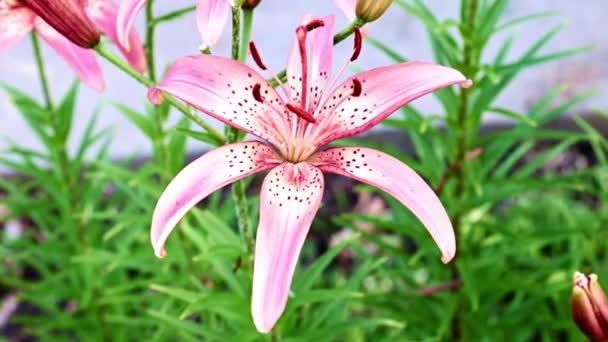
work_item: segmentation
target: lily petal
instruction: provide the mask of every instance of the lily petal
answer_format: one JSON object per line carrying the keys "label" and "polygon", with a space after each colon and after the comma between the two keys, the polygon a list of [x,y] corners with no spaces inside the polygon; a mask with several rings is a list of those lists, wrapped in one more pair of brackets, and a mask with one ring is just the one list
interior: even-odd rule
{"label": "lily petal", "polygon": [[[334,15],[321,18],[314,17],[310,15],[305,15],[302,21],[302,25],[306,25],[314,20],[320,20],[324,23],[322,27],[318,27],[306,33],[306,59],[307,69],[306,90],[307,94],[306,107],[309,112],[313,113],[321,98],[326,84],[331,74],[333,51]],[[296,35],[289,58],[286,71],[291,97],[292,103],[300,104],[302,95],[302,66],[303,60],[301,56],[297,34]]]}
{"label": "lily petal", "polygon": [[136,30],[130,30],[128,37],[128,45],[123,45],[118,38],[117,29],[118,6],[114,2],[106,0],[88,0],[85,8],[87,15],[117,46],[132,67],[141,73],[146,71],[147,65],[144,48],[142,43]]}
{"label": "lily petal", "polygon": [[293,275],[299,255],[312,221],[320,205],[324,188],[323,175],[319,169],[307,163],[292,164],[286,162],[271,170],[266,177],[261,190],[260,207],[260,218],[256,239],[252,296],[252,313],[254,322],[258,331],[265,333],[270,331],[285,309]]}
{"label": "lily petal", "polygon": [[38,17],[35,20],[35,28],[37,33],[70,65],[82,82],[99,92],[103,91],[105,87],[105,83],[102,71],[96,59],[94,51],[89,49],[85,49],[75,45]]}
{"label": "lily petal", "polygon": [[120,43],[125,49],[129,50],[131,49],[129,36],[130,38],[131,31],[135,18],[143,8],[147,1],[148,0],[123,0],[119,7],[117,18],[117,38]]}
{"label": "lily petal", "polygon": [[431,187],[413,170],[395,158],[374,149],[352,147],[354,148],[337,148],[329,149],[318,154],[316,160],[316,165],[323,171],[343,175],[374,186],[393,196],[408,208],[423,224],[429,232],[443,254],[441,259],[445,264],[454,257],[456,248],[453,229],[445,209]]}
{"label": "lily petal", "polygon": [[12,8],[10,3],[3,4],[0,0],[0,52],[3,52],[15,45],[28,34],[30,33],[33,27],[35,15],[31,10],[23,6],[16,8]]}
{"label": "lily petal", "polygon": [[160,197],[154,210],[151,228],[151,241],[156,257],[165,257],[164,245],[169,235],[181,218],[200,201],[213,192],[233,182],[260,171],[276,165],[274,154],[270,147],[260,142],[243,142],[220,147],[212,150],[191,163],[182,170],[178,174],[170,183]]}
{"label": "lily petal", "polygon": [[219,40],[226,24],[231,14],[231,3],[226,0],[197,0],[196,5],[196,16],[198,29],[203,43],[201,47],[201,50],[214,47]]}
{"label": "lily petal", "polygon": [[[336,5],[348,20],[352,22],[357,19],[356,10],[356,6],[357,0],[334,0]],[[363,36],[367,36],[369,29],[369,24],[361,26],[361,32]]]}
{"label": "lily petal", "polygon": [[[285,135],[289,132],[286,127],[287,110],[276,91],[262,76],[246,65],[228,58],[210,55],[198,55],[180,58],[171,65],[165,77],[158,86],[150,89],[148,96],[151,102],[158,103],[163,99],[160,91],[165,91],[192,105],[203,112],[229,125],[257,136],[268,141],[284,152],[287,146]],[[253,96],[256,91],[259,98]],[[263,102],[257,101],[263,98]]]}
{"label": "lily petal", "polygon": [[[319,122],[314,129],[318,148],[334,140],[355,135],[370,129],[401,107],[414,100],[429,93],[448,86],[458,84],[468,87],[471,83],[460,72],[454,69],[430,63],[418,62],[408,62],[374,69],[360,73],[348,79],[336,88],[332,95],[328,96],[326,101],[316,117]],[[352,96],[355,83],[360,85],[358,96]]]}

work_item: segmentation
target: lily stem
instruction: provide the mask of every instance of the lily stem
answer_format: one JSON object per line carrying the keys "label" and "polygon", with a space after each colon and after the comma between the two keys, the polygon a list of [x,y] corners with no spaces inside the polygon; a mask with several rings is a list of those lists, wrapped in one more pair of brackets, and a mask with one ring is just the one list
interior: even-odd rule
{"label": "lily stem", "polygon": [[34,52],[37,65],[38,72],[41,83],[43,94],[45,101],[47,109],[52,112],[53,110],[53,103],[51,95],[45,68],[43,61],[41,49],[39,39],[35,32],[32,32],[31,36],[31,40]]}
{"label": "lily stem", "polygon": [[[155,135],[152,142],[155,147],[155,156],[158,160],[159,163],[163,168],[161,177],[165,183],[168,181],[167,177],[171,174],[168,146],[165,142],[165,135],[164,126],[166,118],[164,118],[159,106],[154,106],[154,124],[156,127]],[[154,23],[155,18],[153,8],[154,2],[153,0],[149,0],[146,5],[146,37],[145,35],[146,42],[145,47],[148,75],[151,81],[156,83],[155,50],[155,33],[156,25]]]}
{"label": "lily stem", "polygon": [[[55,109],[53,103],[39,40],[37,35],[33,31],[31,38],[36,63],[45,101],[47,111],[48,109],[50,125],[53,132],[51,152],[56,159],[59,174],[65,190],[68,202],[66,208],[66,219],[70,224],[70,228],[78,232],[78,241],[76,244],[82,254],[86,254],[87,246],[86,232],[84,226],[77,213],[78,209],[79,198],[74,178],[71,173],[69,156],[67,150],[67,133],[62,132],[61,124]],[[103,310],[95,300],[94,305],[95,316],[98,322],[101,335],[103,341],[111,341],[104,315]]]}
{"label": "lily stem", "polygon": [[[336,34],[334,35],[333,42],[334,46],[338,44],[353,34],[355,27],[360,27],[365,24],[363,21],[358,18],[352,22],[345,28]],[[277,78],[282,82],[286,82],[286,70],[284,69],[277,74]],[[279,85],[274,78],[266,80],[275,88]]]}
{"label": "lily stem", "polygon": [[243,9],[243,24],[242,41],[240,45],[240,49],[238,58],[240,62],[245,62],[247,58],[247,54],[249,43],[251,39],[252,28],[253,22],[253,17],[254,9]]}
{"label": "lily stem", "polygon": [[[466,169],[469,134],[469,126],[468,113],[470,98],[470,88],[461,88],[457,120],[459,127],[457,134],[457,152],[456,161],[459,166],[455,171],[457,183],[455,193],[456,197],[462,197],[466,191]],[[467,2],[463,2],[461,20],[465,24],[462,31],[463,37],[463,57],[461,70],[468,79],[473,79],[475,72],[474,48],[475,22],[477,16],[478,4],[478,0],[470,0],[466,9]],[[462,332],[460,316],[460,311],[463,305],[457,302],[452,320],[451,341],[459,341],[462,337]],[[462,221],[464,213],[461,211],[456,213],[453,219],[455,234],[457,241],[463,241],[462,236]],[[451,265],[452,274],[454,278],[460,278],[460,271],[457,264],[454,261]],[[460,256],[464,255],[461,248]]]}
{"label": "lily stem", "polygon": [[146,38],[145,49],[147,62],[148,72],[149,77],[152,82],[156,82],[156,75],[154,57],[154,36],[156,25],[150,23],[154,23],[153,6],[154,0],[149,0],[146,5],[146,23],[149,23],[146,27]]}
{"label": "lily stem", "polygon": [[[243,180],[233,183],[232,188],[233,197],[236,204],[235,208],[239,229],[246,246],[248,254],[251,255],[254,249],[254,241],[253,232],[250,223],[250,218],[245,186]],[[247,44],[251,33],[251,27],[253,20],[253,11],[246,10],[244,23],[243,42],[240,34],[241,26],[241,9],[237,7],[232,8],[232,57],[235,61],[241,59],[242,46]],[[231,127],[227,127],[227,143],[233,143],[238,141],[238,131]],[[246,56],[246,48],[245,50],[245,58]]]}
{"label": "lily stem", "polygon": [[[186,105],[172,96],[165,93],[164,98],[169,104],[181,112],[207,132],[219,145],[223,144],[226,140],[224,136],[210,125],[192,112],[189,106]],[[121,59],[106,48],[103,44],[99,44],[93,49],[101,56],[120,69],[140,83],[147,87],[151,87],[154,86],[154,82],[131,67]]]}

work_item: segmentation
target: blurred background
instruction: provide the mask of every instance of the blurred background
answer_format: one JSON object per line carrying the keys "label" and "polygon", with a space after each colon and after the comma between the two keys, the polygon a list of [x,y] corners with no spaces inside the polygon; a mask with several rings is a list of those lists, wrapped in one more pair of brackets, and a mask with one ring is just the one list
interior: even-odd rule
{"label": "blurred background", "polygon": [[[555,14],[546,18],[525,23],[517,27],[518,34],[509,56],[517,56],[546,32],[548,28],[560,23],[565,25],[558,39],[552,40],[542,51],[549,53],[572,47],[593,46],[594,50],[564,60],[539,66],[517,77],[517,82],[506,89],[496,101],[499,106],[506,105],[516,111],[526,110],[548,91],[558,85],[566,87],[565,95],[596,89],[602,92],[588,101],[581,107],[607,107],[608,97],[604,95],[608,84],[608,36],[601,30],[608,8],[608,2],[601,0],[586,0],[583,4],[565,0],[538,0],[534,1],[512,1],[503,16],[505,21],[534,13],[545,12]],[[284,68],[292,41],[291,30],[305,13],[325,14],[336,13],[337,28],[346,26],[347,19],[338,12],[333,2],[328,0],[286,1],[279,0],[263,0],[257,9],[253,37],[266,62],[276,70]],[[404,15],[400,8],[394,6],[374,24],[370,34],[411,60],[433,60],[424,27],[417,21]],[[82,99],[79,103],[74,130],[76,135],[81,134],[94,108],[108,98],[135,107],[145,100],[146,90],[133,80],[100,59],[105,74],[107,89],[101,96],[85,86],[82,90]],[[160,65],[166,65],[178,57],[196,53],[200,43],[193,13],[183,19],[167,24],[157,32],[157,60]],[[32,94],[41,94],[30,44],[24,41],[18,47],[0,55],[0,79]],[[123,158],[133,153],[149,153],[151,148],[144,137],[134,133],[134,127],[111,106],[103,106],[99,120],[100,125],[113,127],[115,139],[110,149],[112,156]],[[18,115],[5,94],[0,94],[0,113],[2,117],[0,135],[7,136],[26,146],[38,146],[35,137],[27,133],[27,125]],[[54,93],[61,94],[71,85],[74,77],[64,72],[66,64],[43,43],[49,76]],[[458,15],[459,1],[430,0],[425,2],[440,21]],[[366,68],[385,65],[391,61],[381,52],[367,43],[357,65]],[[156,5],[159,14],[190,5],[190,0],[159,1]],[[337,68],[350,53],[351,44],[346,42],[337,46],[333,68]],[[416,102],[422,112],[428,114],[439,109],[433,97],[426,97]],[[224,32],[223,40],[213,52],[227,57],[230,53],[230,32]],[[512,31],[505,31],[490,42],[487,51],[489,56],[495,54],[501,42]],[[189,141],[191,151],[199,151],[204,148],[205,144]],[[142,14],[137,25],[141,34],[144,25]],[[489,115],[488,120],[500,120],[505,118]],[[0,140],[0,148],[7,145]]]}

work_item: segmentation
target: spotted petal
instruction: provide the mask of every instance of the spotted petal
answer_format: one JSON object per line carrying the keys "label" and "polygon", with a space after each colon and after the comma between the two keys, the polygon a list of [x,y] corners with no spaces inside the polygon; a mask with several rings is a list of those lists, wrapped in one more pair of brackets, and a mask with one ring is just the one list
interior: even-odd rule
{"label": "spotted petal", "polygon": [[252,311],[253,319],[257,329],[261,332],[266,333],[270,331],[284,310],[298,258],[312,221],[320,205],[324,186],[322,173],[318,168],[306,163],[293,164],[285,162],[272,170],[266,177],[262,186],[260,202],[260,218],[256,240],[254,266],[254,274],[252,296]]}
{"label": "spotted petal", "polygon": [[[262,76],[244,64],[224,57],[209,55],[199,55],[180,58],[171,65],[165,77],[158,86],[151,89],[149,93],[150,102],[159,103],[162,99],[160,90],[169,93],[192,105],[203,112],[239,129],[255,135],[270,142],[283,152],[287,149],[286,137],[287,131],[286,124],[287,111],[282,101],[277,93]],[[258,95],[264,99],[263,103],[255,99],[254,92],[255,85],[259,85]]]}
{"label": "spotted petal", "polygon": [[135,18],[143,8],[147,1],[148,0],[123,0],[119,8],[117,18],[117,37],[121,45],[125,47],[128,51],[131,48],[130,43],[130,37],[131,31]]}
{"label": "spotted petal", "polygon": [[118,38],[117,29],[118,6],[113,1],[107,0],[88,0],[85,9],[88,16],[117,46],[132,67],[141,73],[145,72],[147,66],[144,48],[138,34],[135,30],[130,30],[128,37],[128,45],[123,45]]}
{"label": "spotted petal", "polygon": [[319,19],[323,21],[323,26],[314,29],[306,34],[306,59],[303,60],[300,52],[297,34],[292,47],[286,70],[290,93],[292,103],[300,104],[302,97],[302,65],[303,61],[307,64],[306,91],[306,108],[311,114],[318,105],[328,79],[331,73],[333,52],[334,16],[329,16],[322,18],[317,18],[309,15],[305,15],[302,21],[303,26],[315,20]]}
{"label": "spotted petal", "polygon": [[32,31],[35,16],[33,12],[27,8],[22,6],[18,8],[13,8],[10,3],[4,3],[0,0],[0,53],[12,47]]}
{"label": "spotted petal", "polygon": [[447,213],[436,194],[418,174],[406,165],[394,158],[377,150],[365,148],[333,148],[320,153],[317,155],[318,165],[321,170],[346,176],[374,186],[393,196],[408,208],[423,224],[432,236],[442,253],[442,260],[445,264],[452,259],[456,251],[454,232]]}
{"label": "spotted petal", "polygon": [[105,86],[102,70],[96,60],[95,54],[93,50],[82,48],[74,44],[55,30],[40,18],[35,18],[35,27],[36,31],[43,39],[47,43],[69,64],[76,73],[81,81],[95,90],[100,92],[104,90]]}
{"label": "spotted petal", "polygon": [[213,192],[233,182],[277,164],[274,160],[274,154],[270,148],[261,142],[245,142],[225,146],[214,149],[191,163],[182,170],[178,174],[169,184],[159,199],[153,213],[151,232],[151,242],[156,256],[161,257],[165,255],[164,244],[169,235],[181,218],[200,201]]}
{"label": "spotted petal", "polygon": [[197,0],[196,5],[196,14],[198,29],[203,43],[201,49],[213,48],[219,40],[226,24],[231,14],[231,3],[226,0]]}
{"label": "spotted petal", "polygon": [[[432,92],[450,85],[459,84],[466,86],[471,84],[458,70],[430,63],[418,62],[409,62],[374,69],[360,73],[348,79],[335,89],[317,115],[318,124],[314,127],[313,132],[318,148],[334,140],[358,134],[371,128],[401,107],[418,98]],[[359,96],[352,96],[354,85],[358,82],[361,86]]]}

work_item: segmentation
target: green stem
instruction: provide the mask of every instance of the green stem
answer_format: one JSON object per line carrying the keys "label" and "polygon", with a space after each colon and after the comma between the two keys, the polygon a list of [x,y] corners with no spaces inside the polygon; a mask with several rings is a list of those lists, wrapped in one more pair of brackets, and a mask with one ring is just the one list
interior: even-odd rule
{"label": "green stem", "polygon": [[47,109],[52,112],[53,110],[53,104],[51,95],[46,74],[46,70],[43,61],[41,49],[39,40],[37,34],[33,31],[31,35],[31,40],[34,52],[38,70],[39,78],[41,82],[42,89]]}
{"label": "green stem", "polygon": [[[163,171],[161,177],[164,183],[169,179],[165,179],[170,176],[169,151],[165,142],[164,119],[158,106],[154,106],[154,123],[156,127],[156,135],[153,139],[153,143],[155,146],[155,155],[158,159],[158,163],[163,166]],[[145,37],[146,41],[146,56],[149,79],[156,84],[156,77],[154,39],[156,25],[152,24],[155,21],[153,9],[154,0],[149,0],[146,5],[146,33]]]}
{"label": "green stem", "polygon": [[238,60],[239,58],[240,36],[241,14],[241,9],[236,7],[232,8],[232,46],[231,55],[233,59]]}
{"label": "green stem", "polygon": [[[219,145],[223,144],[226,140],[224,136],[216,130],[209,124],[196,115],[191,111],[190,107],[170,95],[165,93],[164,98],[168,103],[177,109],[205,130]],[[117,56],[107,49],[102,44],[98,44],[95,48],[95,51],[101,56],[139,82],[148,88],[154,86],[154,82],[138,72],[123,61]]]}
{"label": "green stem", "polygon": [[253,22],[253,17],[254,9],[243,9],[243,23],[242,42],[240,45],[239,57],[238,60],[244,63],[246,61],[249,43],[251,39],[251,35]]}
{"label": "green stem", "polygon": [[[345,28],[336,34],[334,35],[333,42],[334,46],[338,44],[353,34],[355,27],[360,27],[365,24],[364,22],[359,19],[352,22]],[[286,82],[286,70],[284,69],[277,74],[277,78],[282,82]],[[274,78],[272,78],[267,80],[273,87],[277,87],[279,85]]]}
{"label": "green stem", "polygon": [[145,47],[147,63],[149,77],[152,82],[156,83],[156,75],[154,57],[154,41],[155,25],[150,23],[154,22],[153,7],[154,0],[149,0],[146,5],[146,40]]}
{"label": "green stem", "polygon": [[173,20],[196,10],[196,6],[195,5],[191,6],[190,6],[180,9],[174,11],[161,16],[156,17],[152,21],[148,22],[148,25],[152,25],[155,26],[160,23]]}
{"label": "green stem", "polygon": [[[70,171],[70,163],[69,156],[67,152],[67,134],[62,133],[58,116],[53,104],[39,40],[36,33],[32,33],[31,37],[36,63],[46,105],[49,115],[50,126],[53,132],[53,142],[51,152],[57,160],[57,166],[68,202],[66,209],[66,221],[70,223],[70,228],[78,232],[78,242],[74,242],[80,250],[80,254],[85,254],[88,248],[85,228],[77,213],[80,201],[76,187],[76,181]],[[103,341],[111,341],[102,309],[95,300],[94,306],[94,310]]]}
{"label": "green stem", "polygon": [[[235,201],[236,205],[235,209],[238,222],[239,229],[246,246],[249,254],[253,253],[254,243],[253,233],[250,224],[249,213],[244,181],[241,180],[233,183],[232,188],[233,197]],[[240,56],[240,47],[246,43],[241,42],[240,30],[241,20],[241,8],[235,7],[232,11],[232,58],[238,60]],[[227,143],[233,143],[237,141],[238,131],[231,127],[227,127]],[[252,17],[248,19],[246,17],[245,21],[250,20],[249,24],[245,23],[247,25],[251,25]],[[251,26],[249,29],[244,29],[251,31]]]}
{"label": "green stem", "polygon": [[[457,117],[457,124],[459,127],[457,134],[457,157],[456,161],[460,166],[456,171],[455,175],[457,180],[457,184],[455,192],[456,197],[462,197],[466,191],[466,168],[467,161],[466,157],[468,149],[469,129],[468,111],[470,99],[470,88],[462,88],[460,94],[459,105]],[[474,50],[475,21],[477,14],[478,4],[478,0],[470,0],[468,3],[469,7],[465,9],[463,1],[461,12],[461,19],[465,24],[463,32],[463,55],[462,72],[469,79],[473,79],[476,67],[473,54]],[[462,306],[458,297],[451,323],[451,341],[458,341],[462,339],[462,322],[460,318]],[[462,236],[462,221],[464,213],[462,209],[453,216],[454,230],[457,241],[463,241]],[[461,279],[460,272],[455,261],[450,264],[452,277]],[[460,256],[466,255],[466,249],[463,249],[461,243]]]}
{"label": "green stem", "polygon": [[[46,105],[49,115],[49,122],[54,134],[53,139],[53,150],[52,152],[55,156],[60,175],[64,183],[69,202],[70,210],[74,210],[74,207],[77,203],[75,195],[76,194],[69,166],[69,159],[66,146],[66,137],[61,136],[61,131],[59,119],[55,110],[53,107],[53,103],[49,88],[46,72],[38,37],[36,33],[32,33],[31,38],[38,72],[42,87]],[[79,232],[81,243],[84,244],[85,238],[83,228]]]}

